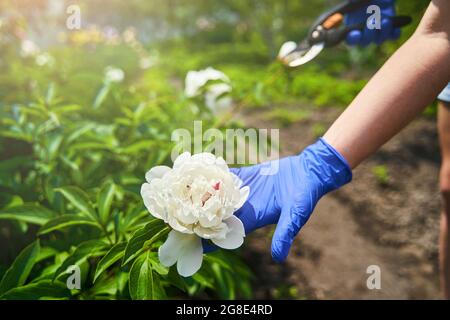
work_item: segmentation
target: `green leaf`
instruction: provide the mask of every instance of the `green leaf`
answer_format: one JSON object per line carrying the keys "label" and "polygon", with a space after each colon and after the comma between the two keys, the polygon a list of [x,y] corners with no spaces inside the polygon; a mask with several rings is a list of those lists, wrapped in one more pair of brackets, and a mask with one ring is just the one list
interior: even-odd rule
{"label": "green leaf", "polygon": [[82,106],[74,104],[69,104],[67,105],[52,106],[52,110],[59,115],[63,115],[68,113],[77,112],[83,109]]}
{"label": "green leaf", "polygon": [[61,144],[63,139],[63,135],[52,135],[48,137],[47,146],[47,154],[50,159],[53,159],[58,155]]}
{"label": "green leaf", "polygon": [[47,222],[46,224],[42,226],[38,233],[39,235],[43,235],[56,230],[61,230],[71,226],[88,225],[96,227],[101,229],[101,226],[95,221],[87,217],[83,217],[71,214],[65,214],[67,215],[62,215]]}
{"label": "green leaf", "polygon": [[122,262],[122,266],[125,265],[142,252],[143,249],[150,246],[151,244],[159,239],[169,232],[169,229],[162,220],[156,219],[150,222],[140,229],[136,231],[128,242]]}
{"label": "green leaf", "polygon": [[55,191],[60,192],[70,203],[84,214],[84,215],[89,216],[95,219],[96,215],[94,208],[88,196],[84,191],[77,187],[73,186],[68,186],[61,188],[55,189]]}
{"label": "green leaf", "polygon": [[110,90],[110,86],[107,84],[105,84],[100,90],[97,94],[92,107],[95,109],[99,108],[105,100],[108,95]]}
{"label": "green leaf", "polygon": [[209,275],[210,274],[206,275],[201,274],[203,273],[201,269],[199,272],[195,273],[192,277],[193,280],[197,282],[201,285],[208,288],[214,288],[214,283],[211,276]]}
{"label": "green leaf", "polygon": [[52,102],[54,98],[55,94],[55,84],[52,82],[51,82],[48,87],[46,96],[45,100],[46,104],[50,105]]}
{"label": "green leaf", "polygon": [[145,207],[143,205],[139,204],[139,205],[135,207],[126,214],[122,224],[122,227],[124,231],[128,231],[137,225],[137,223],[144,219],[141,219],[147,217],[151,217],[149,213]]}
{"label": "green leaf", "polygon": [[39,251],[38,257],[36,259],[36,263],[47,259],[55,256],[60,252],[54,248],[50,247],[41,247]]}
{"label": "green leaf", "polygon": [[182,291],[185,292],[187,291],[186,283],[182,277],[179,274],[176,269],[176,266],[169,268],[169,272],[167,278],[171,285],[175,286],[176,287]]}
{"label": "green leaf", "polygon": [[8,291],[13,288],[20,286],[24,284],[32,269],[34,265],[39,254],[40,248],[39,239],[22,250],[9,269],[7,270],[0,283],[0,295]]}
{"label": "green leaf", "polygon": [[160,283],[159,277],[153,272],[149,258],[148,252],[136,258],[133,264],[130,271],[129,280],[129,285],[130,295],[133,300],[146,300],[163,299],[165,295],[164,291]]}
{"label": "green leaf", "polygon": [[229,280],[227,277],[227,272],[223,270],[219,264],[214,262],[211,266],[214,276],[216,285],[215,288],[218,294],[221,299],[226,299],[230,300],[234,299],[234,287],[232,283],[231,286]]}
{"label": "green leaf", "polygon": [[113,246],[99,262],[97,265],[94,278],[94,283],[100,275],[108,268],[116,262],[123,257],[127,243],[126,242],[122,242]]}
{"label": "green leaf", "polygon": [[158,142],[153,140],[145,140],[141,141],[135,142],[119,150],[120,153],[129,154],[131,155],[136,154],[142,151],[143,150],[148,150],[155,146]]}
{"label": "green leaf", "polygon": [[105,279],[102,281],[98,281],[90,290],[95,298],[99,296],[110,296],[111,299],[114,299],[116,295],[118,290],[117,281],[114,276],[109,278]]}
{"label": "green leaf", "polygon": [[79,264],[85,261],[90,257],[100,255],[106,247],[108,245],[104,241],[98,240],[90,240],[82,243],[68,256],[57,270],[54,275],[54,280],[62,273],[66,271],[69,266]]}
{"label": "green leaf", "polygon": [[[46,267],[44,267],[40,270],[40,274],[35,278],[33,278],[31,282],[35,283],[39,282],[43,280],[53,280],[53,277],[56,271],[69,254],[66,252],[59,252],[54,256],[53,263],[49,263]],[[41,249],[40,255],[41,255],[45,247]]]}
{"label": "green leaf", "polygon": [[224,258],[221,253],[222,252],[214,252],[212,253],[207,255],[206,254],[204,258],[206,263],[208,263],[212,264],[216,263],[222,267],[232,272],[233,272],[233,268],[229,263],[228,259]]}
{"label": "green leaf", "polygon": [[67,143],[71,144],[76,140],[85,134],[91,131],[96,127],[95,123],[84,123],[65,138]]}
{"label": "green leaf", "polygon": [[0,136],[7,137],[5,138],[10,138],[23,141],[30,143],[32,143],[33,139],[33,137],[31,134],[27,134],[22,132],[17,132],[9,130],[2,130],[4,131],[0,131]]}
{"label": "green leaf", "polygon": [[60,282],[53,282],[50,280],[44,280],[42,281],[15,288],[10,290],[0,297],[0,299],[11,300],[35,300],[45,298],[68,298],[71,296],[70,292],[65,284]]}
{"label": "green leaf", "polygon": [[9,158],[5,160],[1,160],[0,163],[0,171],[2,172],[6,172],[8,171],[13,172],[13,170],[18,170],[18,168],[23,167],[28,167],[32,166],[33,162],[31,158],[30,157],[22,156],[14,156],[16,157]]}
{"label": "green leaf", "polygon": [[110,212],[112,202],[116,191],[116,187],[114,183],[108,182],[103,186],[98,195],[98,199],[97,200],[99,213],[101,221],[106,222],[108,219]]}
{"label": "green leaf", "polygon": [[75,143],[71,145],[72,151],[76,151],[95,150],[107,150],[111,149],[111,146],[101,142],[93,142],[85,141],[87,142],[83,142]]}
{"label": "green leaf", "polygon": [[27,204],[19,206],[4,209],[0,211],[0,220],[3,219],[15,220],[30,223],[39,225],[43,225],[51,219],[55,218],[57,215],[56,213],[46,208],[36,204]]}
{"label": "green leaf", "polygon": [[150,252],[149,255],[149,260],[151,264],[153,270],[159,274],[164,276],[168,274],[169,272],[169,268],[166,267],[161,264],[158,257],[158,253],[156,252]]}

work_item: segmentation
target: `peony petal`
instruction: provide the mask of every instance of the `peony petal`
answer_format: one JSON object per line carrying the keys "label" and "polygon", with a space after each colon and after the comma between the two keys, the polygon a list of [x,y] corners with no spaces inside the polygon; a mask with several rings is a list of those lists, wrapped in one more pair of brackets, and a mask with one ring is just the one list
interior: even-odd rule
{"label": "peony petal", "polygon": [[229,173],[229,169],[228,166],[226,162],[223,158],[224,157],[218,157],[216,160],[216,164],[219,168],[225,172]]}
{"label": "peony petal", "polygon": [[144,183],[141,187],[141,195],[143,199],[144,203],[145,206],[152,216],[156,217],[154,218],[165,220],[165,216],[166,216],[164,208],[157,203],[152,194],[152,188],[149,183]]}
{"label": "peony petal", "polygon": [[174,218],[178,220],[180,224],[187,225],[192,224],[197,222],[199,220],[198,219],[191,208],[185,206],[183,209],[183,207],[175,211]]}
{"label": "peony petal", "polygon": [[203,256],[203,249],[201,240],[198,236],[194,235],[184,235],[183,242],[182,250],[178,258],[177,265],[177,270],[180,275],[184,277],[189,277],[196,273],[200,268],[202,264]]}
{"label": "peony petal", "polygon": [[227,236],[226,235],[229,230],[227,224],[223,222],[220,222],[219,224],[213,227],[207,228],[203,227],[199,224],[194,228],[194,232],[200,237],[204,239],[223,239]]}
{"label": "peony petal", "polygon": [[175,230],[185,234],[191,234],[193,233],[192,228],[190,225],[189,227],[184,225],[174,217],[169,215],[168,221],[167,221],[170,226],[171,227]]}
{"label": "peony petal", "polygon": [[145,177],[148,183],[149,182],[150,184],[150,181],[156,178],[162,178],[164,175],[166,173],[172,170],[171,169],[171,168],[167,166],[155,166],[146,173]]}
{"label": "peony petal", "polygon": [[202,153],[195,154],[192,156],[192,160],[194,161],[198,161],[207,165],[211,165],[215,164],[216,160],[216,158],[213,154],[204,152]]}
{"label": "peony petal", "polygon": [[182,164],[191,159],[191,154],[189,152],[185,152],[183,153],[177,157],[177,158],[174,162],[173,168],[177,168],[181,166]]}
{"label": "peony petal", "polygon": [[186,76],[185,81],[185,96],[190,97],[196,96],[201,93],[200,89],[206,85],[208,81],[213,80],[221,80],[229,83],[229,78],[222,72],[210,67],[204,70],[196,71],[189,71]]}
{"label": "peony petal", "polygon": [[212,239],[212,242],[218,246],[225,249],[235,249],[239,247],[243,244],[243,240],[245,236],[245,230],[243,225],[240,219],[239,220],[236,216],[232,216],[224,221],[227,225],[229,229],[228,233],[226,234],[225,239]]}
{"label": "peony petal", "polygon": [[198,72],[194,71],[189,71],[186,76],[185,81],[185,95],[188,97],[192,97],[198,94],[199,85],[198,82]]}
{"label": "peony petal", "polygon": [[232,103],[232,99],[224,94],[231,92],[232,90],[231,86],[226,83],[220,83],[218,84],[210,85],[205,95],[205,102],[206,106],[214,112],[219,113],[231,107]]}
{"label": "peony petal", "polygon": [[242,207],[247,200],[249,195],[250,190],[249,186],[244,186],[244,187],[240,189],[240,199],[239,203],[235,206],[235,210],[237,210]]}
{"label": "peony petal", "polygon": [[222,80],[228,82],[229,80],[229,78],[222,72],[218,70],[211,67],[208,67],[208,68],[201,71],[200,71],[202,76],[205,81],[206,79],[205,83],[209,80]]}
{"label": "peony petal", "polygon": [[183,245],[184,241],[189,236],[179,232],[172,230],[168,235],[168,237],[164,244],[160,246],[158,251],[159,259],[162,264],[167,267],[174,265],[179,258],[183,249]]}

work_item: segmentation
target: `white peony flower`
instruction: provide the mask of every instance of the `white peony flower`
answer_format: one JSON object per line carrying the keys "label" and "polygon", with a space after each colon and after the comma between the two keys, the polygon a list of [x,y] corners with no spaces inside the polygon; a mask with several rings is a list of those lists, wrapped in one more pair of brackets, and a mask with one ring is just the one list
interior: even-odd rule
{"label": "white peony flower", "polygon": [[39,47],[32,41],[30,40],[23,40],[21,43],[21,53],[20,51],[21,56],[25,58],[30,57],[36,56],[40,51]]}
{"label": "white peony flower", "polygon": [[110,83],[118,83],[123,81],[125,76],[125,74],[123,70],[119,68],[108,66],[105,70],[105,74],[104,76],[105,82]]}
{"label": "white peony flower", "polygon": [[232,106],[233,102],[231,97],[225,94],[232,92],[232,88],[229,84],[225,83],[217,83],[219,84],[214,84],[210,86],[205,94],[205,102],[206,106],[216,114],[218,114],[229,109]]}
{"label": "white peony flower", "polygon": [[188,97],[194,97],[200,94],[202,88],[206,85],[208,81],[219,80],[226,82],[229,82],[229,79],[224,73],[213,68],[209,67],[209,68],[203,70],[197,71],[189,71],[186,76],[185,81],[185,95]]}
{"label": "white peony flower", "polygon": [[[206,69],[198,71],[189,71],[186,76],[185,81],[185,95],[188,97],[194,97],[199,96],[203,91],[205,94],[205,103],[207,107],[217,114],[230,108],[232,104],[232,98],[225,95],[231,92],[232,88],[229,82],[229,78],[222,72],[210,67]],[[217,83],[207,86],[208,81],[222,81]]]}
{"label": "white peony flower", "polygon": [[249,193],[249,187],[242,187],[242,182],[237,176],[230,172],[224,159],[209,153],[203,153],[192,155],[188,153],[183,153],[176,159],[172,168],[165,166],[156,166],[146,173],[147,183],[142,184],[141,191],[145,206],[155,218],[161,219],[168,223],[173,230],[169,233],[168,240],[159,248],[159,257],[162,264],[168,267],[177,263],[177,269],[180,275],[187,277],[193,275],[201,267],[203,256],[203,249],[201,239],[209,239],[217,246],[227,249],[236,249],[242,245],[245,234],[243,223],[234,214],[245,202]]}
{"label": "white peony flower", "polygon": [[51,65],[54,63],[54,59],[49,53],[45,52],[44,53],[38,54],[35,59],[35,61],[38,66],[42,66]]}

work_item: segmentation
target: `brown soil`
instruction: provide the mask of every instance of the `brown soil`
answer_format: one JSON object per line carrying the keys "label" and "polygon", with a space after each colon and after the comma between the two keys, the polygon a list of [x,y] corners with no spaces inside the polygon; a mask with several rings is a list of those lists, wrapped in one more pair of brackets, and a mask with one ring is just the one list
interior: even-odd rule
{"label": "brown soil", "polygon": [[[432,119],[419,118],[354,171],[353,182],[341,189],[326,196],[321,200],[311,218],[295,241],[289,257],[285,264],[279,265],[270,260],[270,237],[267,229],[259,230],[249,237],[246,247],[246,258],[256,274],[255,287],[255,298],[357,299],[439,299],[438,253],[439,215],[440,202],[438,190],[439,150],[435,123]],[[310,118],[280,129],[281,156],[296,154],[316,139],[313,133],[313,125],[319,123],[328,127],[341,111],[334,109],[313,109]],[[264,120],[264,112],[258,111],[244,113],[242,117],[248,127],[263,128],[280,128],[276,122]],[[381,269],[381,290],[369,290],[365,284],[369,275],[366,270],[369,265],[378,265]],[[389,173],[389,182],[383,185],[373,172],[373,166],[385,165]]]}

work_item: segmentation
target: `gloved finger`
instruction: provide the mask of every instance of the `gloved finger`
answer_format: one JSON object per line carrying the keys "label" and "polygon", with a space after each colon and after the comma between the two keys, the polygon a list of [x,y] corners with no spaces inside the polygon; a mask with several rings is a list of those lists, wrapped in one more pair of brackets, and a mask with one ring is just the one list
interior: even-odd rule
{"label": "gloved finger", "polygon": [[290,206],[286,206],[282,209],[279,220],[277,224],[275,232],[272,239],[272,244],[271,249],[272,257],[276,262],[281,263],[285,261],[288,255],[290,248],[295,237],[304,223],[308,219],[300,219],[304,215],[299,212],[295,207]]}
{"label": "gloved finger", "polygon": [[358,30],[351,30],[353,31],[349,32],[346,38],[346,41],[348,45],[357,45],[360,43],[362,36],[362,32]]}
{"label": "gloved finger", "polygon": [[395,5],[391,5],[381,9],[381,13],[382,17],[392,17],[396,16],[396,10]]}
{"label": "gloved finger", "polygon": [[377,35],[376,42],[378,44],[380,44],[388,40],[392,33],[393,29],[393,24],[391,19],[389,18],[383,18],[381,22],[381,29],[378,33]]}
{"label": "gloved finger", "polygon": [[361,37],[360,45],[364,47],[367,46],[373,42],[375,42],[377,36],[378,30],[376,29],[370,29],[366,28],[363,30],[362,39]]}
{"label": "gloved finger", "polygon": [[204,239],[202,239],[203,252],[206,253],[214,252],[215,251],[219,249],[219,247],[218,247],[212,243],[208,240]]}

